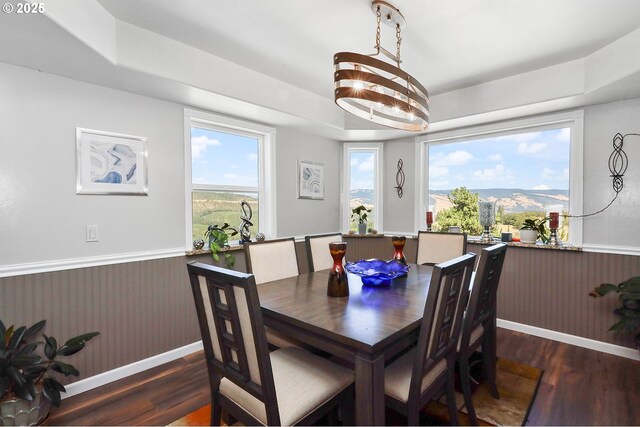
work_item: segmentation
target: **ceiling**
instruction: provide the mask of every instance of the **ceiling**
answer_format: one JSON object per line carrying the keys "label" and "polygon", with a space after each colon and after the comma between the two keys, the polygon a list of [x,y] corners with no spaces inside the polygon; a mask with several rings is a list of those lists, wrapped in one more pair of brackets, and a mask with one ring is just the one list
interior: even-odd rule
{"label": "ceiling", "polygon": [[[0,13],[0,61],[200,108],[271,124],[298,127],[338,140],[382,140],[414,135],[387,129],[346,114],[333,103],[332,55],[339,50],[373,54],[375,39],[375,18],[368,0],[170,0],[48,0],[45,15],[29,17]],[[510,0],[394,0],[408,22],[402,33],[402,67],[427,87],[431,95],[432,130],[456,127],[640,96],[640,0],[539,0],[526,2]],[[396,38],[392,27],[382,26],[382,45],[393,52]]]}
{"label": "ceiling", "polygon": [[[402,49],[403,67],[426,86],[432,95],[583,57],[640,27],[640,2],[636,0],[540,0],[532,1],[496,0],[391,0],[406,18],[407,25],[402,34]],[[332,55],[339,51],[374,53],[376,20],[368,0],[251,0],[229,1],[193,0],[97,0],[116,18],[184,43],[331,99],[333,95]],[[388,50],[395,51],[395,29],[383,25],[382,43]]]}

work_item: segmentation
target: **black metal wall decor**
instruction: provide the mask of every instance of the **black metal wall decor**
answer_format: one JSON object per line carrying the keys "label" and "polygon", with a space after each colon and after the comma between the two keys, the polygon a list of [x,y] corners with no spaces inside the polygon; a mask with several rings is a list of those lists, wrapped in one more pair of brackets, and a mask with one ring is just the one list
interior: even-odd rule
{"label": "black metal wall decor", "polygon": [[240,218],[242,221],[239,228],[241,238],[240,239],[241,244],[245,242],[251,242],[250,233],[249,227],[253,226],[252,222],[250,221],[252,217],[252,210],[250,205],[244,200],[241,200],[241,206],[242,214]]}
{"label": "black metal wall decor", "polygon": [[608,159],[608,165],[611,175],[612,180],[612,185],[615,195],[609,204],[608,204],[603,208],[595,212],[581,215],[563,215],[563,217],[574,218],[580,218],[589,217],[601,213],[613,204],[624,187],[623,178],[628,166],[628,157],[623,149],[624,139],[628,136],[640,136],[640,133],[630,133],[622,135],[621,133],[616,133],[612,139],[613,150]]}
{"label": "black metal wall decor", "polygon": [[403,163],[402,159],[399,159],[397,163],[396,183],[396,187],[394,187],[397,191],[398,197],[401,198],[403,197],[403,188],[405,181],[405,174],[402,168],[403,167]]}

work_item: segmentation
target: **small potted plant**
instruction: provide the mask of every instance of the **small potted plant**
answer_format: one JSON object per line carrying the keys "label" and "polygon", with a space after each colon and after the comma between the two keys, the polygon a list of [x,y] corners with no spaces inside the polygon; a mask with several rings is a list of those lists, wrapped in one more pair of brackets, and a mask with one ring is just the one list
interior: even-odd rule
{"label": "small potted plant", "polygon": [[520,238],[522,243],[535,244],[539,238],[545,245],[548,241],[548,234],[545,225],[547,218],[543,218],[541,219],[525,219],[520,229]]}
{"label": "small potted plant", "polygon": [[614,309],[614,313],[619,316],[619,320],[610,327],[609,331],[622,332],[634,335],[634,339],[637,347],[640,351],[640,276],[634,276],[616,285],[607,283],[602,284],[595,288],[589,295],[593,297],[601,297],[613,291],[618,294],[621,305]]}
{"label": "small potted plant", "polygon": [[[214,224],[209,226],[205,233],[205,237],[208,238],[210,251],[214,260],[219,261],[221,257],[217,254],[224,248],[229,247],[229,237],[237,235],[238,231],[225,222],[223,225]],[[225,265],[230,268],[235,264],[235,259],[234,255],[228,252],[224,252],[225,261]]]}
{"label": "small potted plant", "polygon": [[368,213],[371,213],[372,209],[367,209],[364,205],[360,205],[353,209],[352,210],[352,218],[357,219],[358,229],[358,234],[362,235],[366,234],[367,227]]}
{"label": "small potted plant", "polygon": [[[87,342],[100,333],[94,332],[83,334],[68,340],[62,346],[58,346],[56,338],[42,334],[44,341],[34,341],[35,334],[43,328],[46,321],[42,320],[30,327],[21,326],[16,329],[13,325],[7,328],[0,320],[0,425],[33,425],[44,420],[48,414],[50,405],[59,406],[61,402],[60,393],[66,391],[64,386],[49,375],[53,371],[69,376],[78,376],[79,372],[74,366],[60,361],[60,357],[70,356],[82,350]],[[44,358],[35,352],[41,344],[44,344],[43,351]]]}

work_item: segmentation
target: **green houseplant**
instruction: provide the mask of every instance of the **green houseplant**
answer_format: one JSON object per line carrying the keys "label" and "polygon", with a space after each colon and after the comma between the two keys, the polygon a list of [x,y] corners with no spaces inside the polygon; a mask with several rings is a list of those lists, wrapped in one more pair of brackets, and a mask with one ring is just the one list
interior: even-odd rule
{"label": "green houseplant", "polygon": [[367,209],[364,205],[360,205],[352,209],[352,218],[356,220],[358,225],[358,234],[366,234],[367,223],[368,217],[368,213],[371,213],[372,209]]}
{"label": "green houseplant", "polygon": [[548,243],[549,239],[548,233],[545,224],[548,218],[536,219],[525,219],[520,229],[521,242],[526,243],[535,244],[539,238],[544,244]]}
{"label": "green houseplant", "polygon": [[616,285],[607,283],[602,284],[596,287],[589,295],[593,297],[602,297],[611,292],[619,294],[620,306],[614,309],[614,313],[619,316],[619,320],[610,327],[609,331],[622,332],[634,335],[635,343],[640,351],[640,276],[634,276]]}
{"label": "green houseplant", "polygon": [[[205,236],[209,241],[209,246],[212,256],[215,261],[219,261],[220,257],[218,254],[222,248],[229,247],[229,237],[237,235],[238,231],[225,222],[224,224],[220,225],[214,224],[208,226]],[[225,265],[230,268],[235,264],[235,259],[234,255],[228,252],[224,252],[225,261]]]}
{"label": "green houseplant", "polygon": [[[56,338],[42,334],[44,341],[36,341],[35,336],[44,326],[47,321],[43,320],[30,327],[22,326],[16,328],[14,325],[8,327],[0,320],[0,404],[2,408],[0,414],[7,414],[20,413],[21,419],[11,417],[11,422],[17,425],[32,424],[42,420],[48,413],[48,402],[56,406],[60,406],[61,400],[60,393],[66,391],[64,386],[50,375],[52,371],[68,376],[78,376],[79,372],[75,367],[60,360],[61,357],[70,356],[77,353],[85,347],[86,342],[97,336],[99,332],[93,332],[80,335],[70,339],[59,347]],[[43,344],[42,355],[37,353],[38,347]],[[47,401],[41,398],[43,394]]]}

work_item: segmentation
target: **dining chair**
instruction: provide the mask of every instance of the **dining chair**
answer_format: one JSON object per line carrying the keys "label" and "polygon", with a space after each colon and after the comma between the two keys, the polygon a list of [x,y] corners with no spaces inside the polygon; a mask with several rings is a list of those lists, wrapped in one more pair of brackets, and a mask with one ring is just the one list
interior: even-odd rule
{"label": "dining chair", "polygon": [[309,272],[314,272],[318,270],[330,269],[334,263],[329,251],[328,244],[334,242],[341,242],[343,241],[341,233],[332,233],[328,234],[309,236],[305,236],[305,244],[307,257],[309,268]]}
{"label": "dining chair", "polygon": [[334,414],[341,408],[344,424],[352,424],[354,381],[353,372],[326,359],[318,357],[299,348],[285,348],[269,353],[255,279],[253,275],[233,271],[205,264],[193,262],[187,265],[208,369],[211,393],[211,425],[219,425],[223,408],[232,417],[246,425],[289,425],[314,423],[326,414]]}
{"label": "dining chair", "polygon": [[435,266],[432,273],[417,345],[385,368],[385,390],[387,406],[407,416],[409,425],[418,425],[420,410],[428,401],[438,398],[445,391],[452,426],[458,424],[457,409],[455,401],[454,376],[457,344],[459,339],[462,317],[468,296],[470,280],[476,257],[472,252]]}
{"label": "dining chair", "polygon": [[462,329],[457,354],[460,376],[460,380],[465,403],[472,425],[479,425],[471,395],[471,381],[469,360],[472,354],[481,346],[482,350],[482,360],[484,376],[489,386],[493,398],[499,398],[496,382],[496,312],[497,290],[506,253],[507,243],[500,243],[490,247],[482,249],[467,307],[463,318]]}
{"label": "dining chair", "polygon": [[[244,251],[247,268],[247,272],[254,275],[255,280],[258,285],[275,280],[291,277],[299,275],[299,271],[295,246],[295,239],[292,237],[259,242],[248,242],[244,243]],[[281,348],[294,346],[299,347],[306,347],[302,343],[271,328],[266,328],[268,342],[274,346]]]}
{"label": "dining chair", "polygon": [[466,233],[432,232],[418,231],[417,256],[416,264],[434,265],[463,255],[466,251]]}

